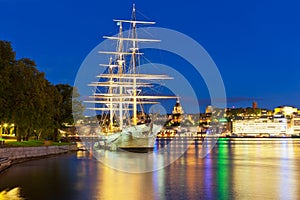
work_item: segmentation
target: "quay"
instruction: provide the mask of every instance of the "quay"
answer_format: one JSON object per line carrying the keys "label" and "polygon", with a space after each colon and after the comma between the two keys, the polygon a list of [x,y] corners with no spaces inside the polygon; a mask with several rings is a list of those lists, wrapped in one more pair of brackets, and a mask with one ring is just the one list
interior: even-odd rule
{"label": "quay", "polygon": [[0,172],[1,172],[6,169],[13,164],[14,164],[28,160],[39,158],[41,158],[53,155],[57,155],[67,153],[73,151],[77,151],[78,149],[76,144],[70,144],[72,145],[52,146],[28,147],[10,147],[0,148]]}
{"label": "quay", "polygon": [[11,160],[7,158],[0,158],[0,172],[1,172],[9,167],[10,167],[11,163]]}

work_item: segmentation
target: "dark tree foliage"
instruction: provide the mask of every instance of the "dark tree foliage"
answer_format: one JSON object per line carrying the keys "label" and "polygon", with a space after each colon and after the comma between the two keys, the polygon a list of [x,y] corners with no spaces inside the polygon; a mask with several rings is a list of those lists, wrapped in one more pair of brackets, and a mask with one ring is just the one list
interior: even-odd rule
{"label": "dark tree foliage", "polygon": [[58,135],[58,131],[64,123],[73,123],[72,116],[72,95],[73,87],[69,85],[65,84],[52,85],[45,77],[44,73],[37,70],[35,62],[27,58],[16,60],[15,53],[12,48],[10,42],[4,41],[0,41],[0,120],[0,124],[7,123],[14,123],[16,127],[16,131],[18,140],[28,140],[29,137],[34,135],[37,138],[47,138],[56,140]]}

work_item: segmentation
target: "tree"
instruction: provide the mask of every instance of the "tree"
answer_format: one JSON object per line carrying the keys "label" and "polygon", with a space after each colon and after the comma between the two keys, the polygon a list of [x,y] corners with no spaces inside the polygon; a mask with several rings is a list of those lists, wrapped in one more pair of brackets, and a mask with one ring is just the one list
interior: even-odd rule
{"label": "tree", "polygon": [[72,107],[72,95],[73,87],[67,84],[57,84],[55,86],[59,93],[62,97],[62,101],[60,105],[59,104],[60,110],[60,114],[57,119],[61,124],[64,123],[73,124]]}
{"label": "tree", "polygon": [[59,105],[58,103],[57,105],[59,109],[59,114],[58,112],[55,119],[58,124],[58,126],[56,130],[54,135],[55,135],[54,139],[57,140],[57,137],[59,133],[58,129],[64,129],[66,124],[73,125],[74,125],[74,120],[73,115],[75,115],[75,119],[81,118],[84,108],[80,101],[76,98],[80,96],[79,95],[76,88],[73,87],[67,84],[57,84],[55,86],[62,98],[62,100]]}
{"label": "tree", "polygon": [[40,121],[44,119],[44,115],[46,115],[49,113],[42,113],[45,101],[45,97],[49,98],[49,96],[46,92],[45,88],[49,87],[49,82],[45,79],[44,74],[38,71],[35,63],[31,60],[26,58],[22,58],[24,59],[17,60],[11,71],[10,77],[11,87],[6,93],[10,100],[9,105],[11,116],[12,121],[17,124],[17,132],[18,140],[28,140],[29,136],[33,133]]}
{"label": "tree", "polygon": [[[53,85],[45,78],[45,74],[38,70],[34,61],[27,58],[16,60],[15,53],[12,48],[10,42],[0,41],[0,117],[0,124],[10,122],[15,124],[17,136],[18,140],[27,140],[30,136],[34,135],[38,138],[42,137],[57,140],[60,128],[63,128],[64,124],[73,124],[72,107],[72,91],[74,97],[79,96],[75,89],[71,86],[67,84],[63,84]],[[80,115],[83,111],[83,107],[80,101],[74,99],[75,111],[76,115]]]}
{"label": "tree", "polygon": [[84,120],[84,115],[83,115],[85,108],[80,99],[80,93],[79,95],[78,91],[76,87],[73,87],[72,98],[72,112],[73,116],[74,124],[78,123],[78,121]]}
{"label": "tree", "polygon": [[11,88],[11,84],[10,79],[11,70],[15,63],[15,53],[12,49],[10,42],[4,41],[0,41],[0,106],[0,120],[1,124],[4,123],[8,122],[10,118],[9,111],[9,107],[8,103],[10,98],[6,95],[10,88]]}

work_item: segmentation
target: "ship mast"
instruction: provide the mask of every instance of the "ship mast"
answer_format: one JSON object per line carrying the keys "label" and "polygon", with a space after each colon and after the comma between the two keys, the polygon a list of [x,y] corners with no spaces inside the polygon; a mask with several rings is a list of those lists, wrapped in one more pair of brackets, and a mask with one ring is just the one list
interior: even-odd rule
{"label": "ship mast", "polygon": [[[118,116],[119,120],[119,129],[123,130],[123,121],[125,113],[133,112],[131,125],[135,126],[138,124],[137,109],[138,103],[139,105],[146,104],[155,104],[160,102],[152,100],[159,99],[164,99],[177,98],[173,96],[145,95],[141,93],[142,88],[151,87],[154,85],[147,81],[152,80],[161,80],[174,79],[168,75],[152,74],[139,74],[137,69],[140,64],[140,55],[143,55],[139,51],[138,42],[161,42],[159,40],[144,38],[138,38],[137,31],[137,24],[147,25],[154,24],[156,22],[142,21],[138,21],[136,18],[136,11],[134,3],[133,6],[131,20],[113,20],[119,25],[119,32],[117,36],[104,36],[103,38],[117,41],[116,51],[98,51],[102,54],[109,54],[115,57],[110,57],[109,64],[101,64],[99,66],[108,67],[108,72],[98,75],[99,81],[90,83],[89,86],[107,88],[106,93],[96,92],[90,97],[93,100],[86,101],[84,102],[106,105],[106,107],[97,107],[89,108],[87,109],[109,112],[110,117],[109,122],[109,132],[113,133],[113,132],[118,131],[113,123],[114,116]],[[123,25],[128,22],[130,25],[129,33],[128,37],[123,35]],[[125,56],[129,56],[130,62],[127,67]],[[129,48],[123,44],[130,44]]]}
{"label": "ship mast", "polygon": [[[119,36],[120,40],[117,42],[119,42],[118,47],[118,52],[120,52],[120,54],[118,54],[117,63],[118,61],[118,74],[122,75],[123,73],[123,66],[125,63],[124,57],[122,53],[123,51],[123,33],[122,22],[119,22]],[[120,125],[119,125],[122,130],[123,127],[123,105],[122,100],[124,99],[120,99],[119,108],[119,117]],[[123,92],[123,88],[124,87],[120,86],[119,91],[120,96],[122,96]],[[120,77],[119,81],[122,82],[122,80]]]}
{"label": "ship mast", "polygon": [[[110,98],[109,106],[110,110],[109,108],[110,121],[109,126],[109,130],[113,130],[113,100],[114,99]],[[112,57],[110,57],[109,66],[109,74],[111,75],[113,74],[113,70],[111,66],[112,64]],[[112,94],[112,90],[113,90],[112,86],[110,86],[109,87],[109,94]],[[112,75],[109,80],[110,85],[113,83]]]}
{"label": "ship mast", "polygon": [[[136,99],[137,93],[136,82],[136,78],[134,78],[133,81],[133,117],[133,125],[137,125],[137,97]],[[136,74],[136,64],[137,66],[136,59],[136,53],[138,49],[137,46],[137,41],[135,40],[133,40],[133,46],[131,50],[132,50],[132,60],[133,74]],[[135,24],[136,19],[135,8],[135,4],[133,4],[132,19],[133,20],[132,27],[132,38],[135,39],[137,38],[136,29],[136,22]]]}

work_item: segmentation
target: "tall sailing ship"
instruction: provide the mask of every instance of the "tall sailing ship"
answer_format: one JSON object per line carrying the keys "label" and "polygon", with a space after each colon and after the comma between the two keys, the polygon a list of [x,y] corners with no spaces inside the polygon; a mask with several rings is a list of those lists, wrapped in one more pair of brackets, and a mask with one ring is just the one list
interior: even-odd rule
{"label": "tall sailing ship", "polygon": [[[116,42],[116,50],[111,52],[109,51],[101,51],[98,53],[111,55],[107,64],[100,64],[100,66],[106,68],[105,73],[98,75],[98,81],[88,84],[95,88],[95,92],[90,98],[89,103],[92,103],[96,106],[88,108],[101,112],[99,121],[101,130],[100,135],[105,135],[105,144],[113,149],[120,148],[130,150],[146,150],[153,149],[156,137],[162,126],[154,123],[155,114],[146,114],[143,108],[145,104],[157,104],[159,99],[177,98],[174,96],[166,96],[147,94],[147,88],[153,87],[153,81],[171,79],[173,78],[169,76],[161,74],[145,74],[139,73],[140,61],[140,57],[142,54],[139,49],[139,42],[159,42],[160,40],[142,38],[138,38],[137,29],[137,25],[152,25],[156,22],[144,21],[137,21],[135,6],[133,4],[132,19],[128,20],[112,20],[119,25],[119,31],[117,36],[103,36],[105,38]],[[128,36],[123,36],[123,25],[129,24]]]}

